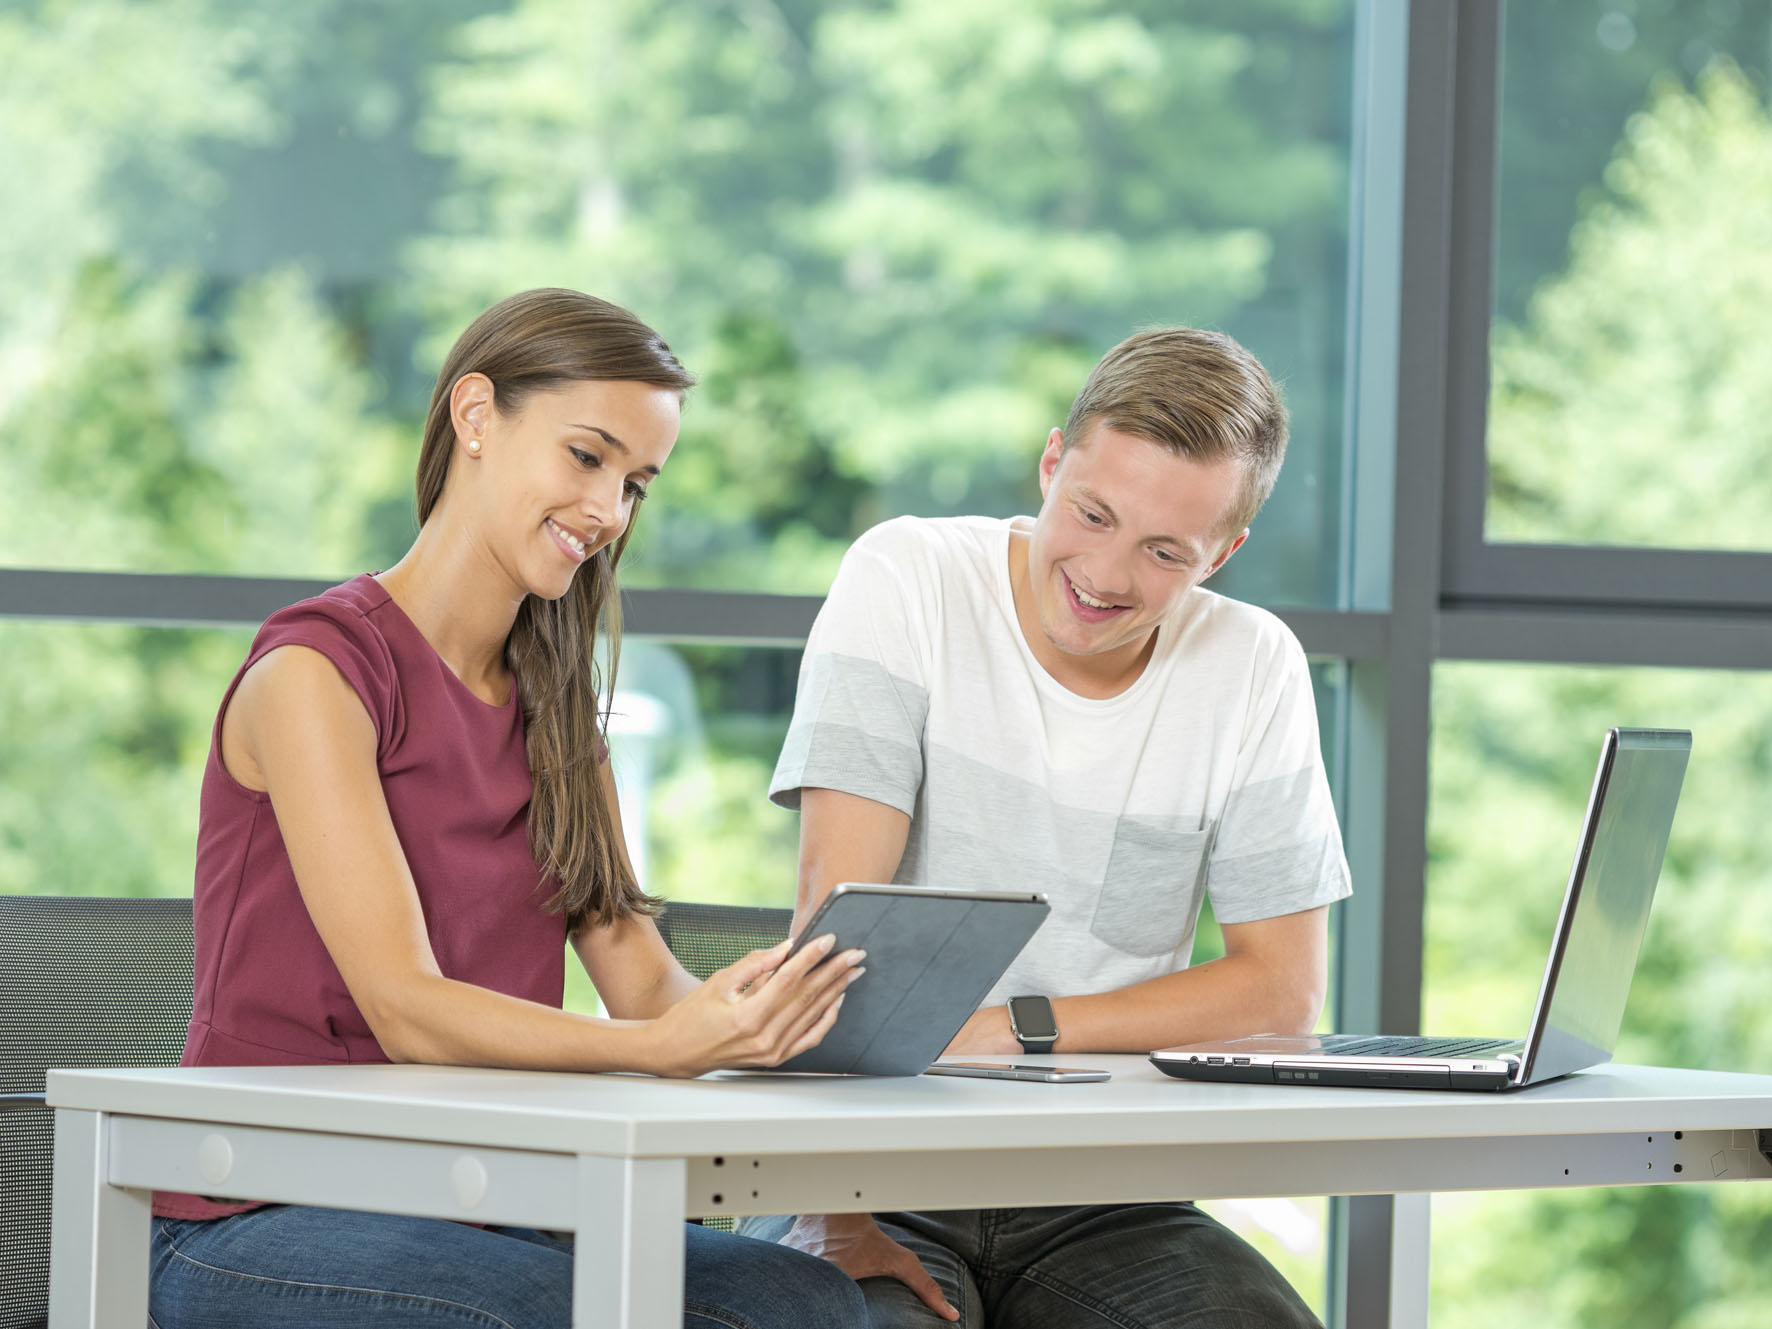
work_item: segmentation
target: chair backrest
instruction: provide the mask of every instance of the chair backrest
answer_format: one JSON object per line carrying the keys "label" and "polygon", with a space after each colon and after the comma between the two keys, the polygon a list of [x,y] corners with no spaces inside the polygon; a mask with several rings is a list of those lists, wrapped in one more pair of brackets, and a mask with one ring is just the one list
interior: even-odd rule
{"label": "chair backrest", "polygon": [[[65,898],[0,895],[0,1093],[40,1093],[48,1067],[175,1065],[180,1058],[192,1002],[192,916],[190,899]],[[44,1107],[33,1105],[0,1111],[0,1329],[22,1329],[43,1323],[46,1313],[54,1114]]]}
{"label": "chair backrest", "polygon": [[664,940],[683,967],[700,980],[740,959],[751,950],[774,946],[789,934],[793,915],[791,909],[725,905],[671,901],[655,921]]}

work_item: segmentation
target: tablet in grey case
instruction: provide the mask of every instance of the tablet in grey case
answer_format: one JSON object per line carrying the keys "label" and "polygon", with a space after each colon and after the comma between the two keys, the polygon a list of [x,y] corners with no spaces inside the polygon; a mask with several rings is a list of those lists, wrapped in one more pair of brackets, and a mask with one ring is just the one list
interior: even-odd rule
{"label": "tablet in grey case", "polygon": [[835,886],[801,935],[808,938],[834,932],[838,949],[865,948],[867,973],[848,990],[839,1019],[821,1043],[775,1068],[782,1071],[902,1076],[920,1074],[940,1055],[1045,918],[1050,909],[1044,895],[952,891],[910,887],[845,883]]}

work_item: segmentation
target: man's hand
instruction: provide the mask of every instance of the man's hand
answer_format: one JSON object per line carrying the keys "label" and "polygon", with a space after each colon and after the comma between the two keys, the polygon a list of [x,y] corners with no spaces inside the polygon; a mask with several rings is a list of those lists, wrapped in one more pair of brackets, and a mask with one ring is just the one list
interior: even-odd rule
{"label": "man's hand", "polygon": [[869,1214],[846,1214],[842,1215],[801,1215],[780,1243],[830,1261],[854,1279],[883,1276],[899,1279],[936,1313],[949,1320],[957,1320],[960,1314],[947,1301],[939,1286],[909,1249],[888,1237]]}
{"label": "man's hand", "polygon": [[1010,1026],[1006,1005],[980,1008],[969,1018],[943,1052],[942,1056],[985,1055],[1015,1055],[1023,1051]]}

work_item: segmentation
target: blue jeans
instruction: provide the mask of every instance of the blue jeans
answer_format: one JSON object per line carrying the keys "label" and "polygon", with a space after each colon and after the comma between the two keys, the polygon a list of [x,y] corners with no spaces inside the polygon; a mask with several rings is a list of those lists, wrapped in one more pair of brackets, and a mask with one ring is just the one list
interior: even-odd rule
{"label": "blue jeans", "polygon": [[[272,1206],[210,1221],[156,1219],[152,1222],[150,1322],[157,1329],[349,1329],[364,1325],[383,1329],[564,1329],[571,1324],[572,1240],[522,1228],[475,1228],[448,1221],[292,1206]],[[827,1262],[767,1243],[686,1224],[685,1325],[703,1329],[807,1329],[810,1325],[866,1329],[866,1310],[857,1284]]]}
{"label": "blue jeans", "polygon": [[[1253,1247],[1190,1203],[875,1214],[885,1233],[914,1252],[961,1315],[957,1329],[1321,1329],[1320,1323],[1281,1275]],[[948,1325],[896,1278],[861,1279],[874,1329],[945,1329]],[[746,1219],[741,1226],[747,1235],[778,1241],[792,1225],[792,1217]]]}

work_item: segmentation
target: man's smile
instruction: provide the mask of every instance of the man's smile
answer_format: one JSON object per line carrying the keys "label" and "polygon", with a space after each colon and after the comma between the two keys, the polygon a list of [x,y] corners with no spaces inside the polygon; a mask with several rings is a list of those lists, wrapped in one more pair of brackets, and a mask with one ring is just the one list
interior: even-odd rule
{"label": "man's smile", "polygon": [[1060,574],[1063,579],[1073,601],[1073,606],[1086,621],[1099,622],[1129,610],[1130,606],[1118,605],[1095,597],[1084,591],[1066,574],[1061,570]]}

